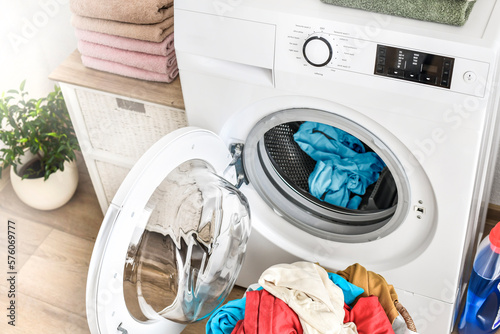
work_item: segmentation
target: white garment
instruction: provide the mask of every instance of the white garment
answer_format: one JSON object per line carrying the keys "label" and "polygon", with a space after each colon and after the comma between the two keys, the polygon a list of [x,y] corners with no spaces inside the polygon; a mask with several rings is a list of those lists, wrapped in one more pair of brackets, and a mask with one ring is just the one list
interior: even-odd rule
{"label": "white garment", "polygon": [[405,321],[401,315],[397,316],[399,317],[396,317],[392,325],[393,331],[394,329],[395,334],[419,334],[415,332],[408,329]]}
{"label": "white garment", "polygon": [[263,288],[276,297],[284,301],[298,316],[305,334],[358,334],[355,324],[351,322],[343,325],[344,315],[344,298],[342,290],[329,279],[326,271],[318,265],[308,262],[297,262],[292,264],[279,264],[271,267],[264,271],[259,279],[259,283]]}

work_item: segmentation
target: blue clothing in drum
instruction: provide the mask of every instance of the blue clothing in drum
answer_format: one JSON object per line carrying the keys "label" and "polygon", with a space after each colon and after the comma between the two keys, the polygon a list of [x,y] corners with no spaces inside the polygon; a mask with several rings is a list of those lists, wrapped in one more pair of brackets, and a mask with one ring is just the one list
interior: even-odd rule
{"label": "blue clothing in drum", "polygon": [[368,186],[376,182],[385,165],[381,158],[375,152],[367,152],[362,142],[355,137],[340,129],[324,124],[312,122],[304,122],[294,135],[294,139],[303,151],[316,161],[315,169],[308,178],[309,192],[318,199],[333,205],[354,209],[358,208],[362,198],[356,195],[364,195]]}

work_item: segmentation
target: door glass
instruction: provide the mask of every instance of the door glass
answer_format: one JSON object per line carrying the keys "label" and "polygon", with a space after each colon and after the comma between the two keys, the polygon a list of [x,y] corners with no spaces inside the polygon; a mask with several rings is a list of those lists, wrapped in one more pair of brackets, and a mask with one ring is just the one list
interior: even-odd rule
{"label": "door glass", "polygon": [[204,318],[222,303],[231,290],[241,267],[250,230],[250,219],[247,199],[228,182],[216,175],[206,162],[199,160],[191,160],[174,169],[155,190],[143,211],[145,226],[138,226],[129,246],[124,271],[124,292],[126,304],[132,316],[141,322],[163,317],[177,322],[188,323]]}

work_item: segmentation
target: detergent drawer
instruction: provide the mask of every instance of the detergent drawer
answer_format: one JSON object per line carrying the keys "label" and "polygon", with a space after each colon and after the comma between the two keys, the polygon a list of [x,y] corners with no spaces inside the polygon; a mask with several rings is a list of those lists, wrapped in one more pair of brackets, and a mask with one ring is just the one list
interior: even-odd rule
{"label": "detergent drawer", "polygon": [[[181,10],[177,10],[175,14],[175,27],[176,35],[182,38],[176,38],[175,44],[176,52],[188,53],[216,59],[225,60],[240,64],[269,69],[273,69],[275,46],[275,26],[270,24],[256,22]],[[203,29],[204,33],[200,34],[199,29]]]}

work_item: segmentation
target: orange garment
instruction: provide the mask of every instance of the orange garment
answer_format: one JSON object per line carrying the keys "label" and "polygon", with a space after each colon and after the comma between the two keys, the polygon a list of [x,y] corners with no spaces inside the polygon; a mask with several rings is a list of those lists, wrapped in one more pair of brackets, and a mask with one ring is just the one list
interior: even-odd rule
{"label": "orange garment", "polygon": [[336,273],[345,279],[349,282],[365,290],[358,298],[363,297],[367,297],[373,295],[377,296],[389,319],[392,324],[399,313],[396,308],[394,303],[398,298],[397,294],[393,286],[388,284],[384,278],[380,275],[371,271],[367,271],[364,267],[357,263],[350,266],[344,270]]}

